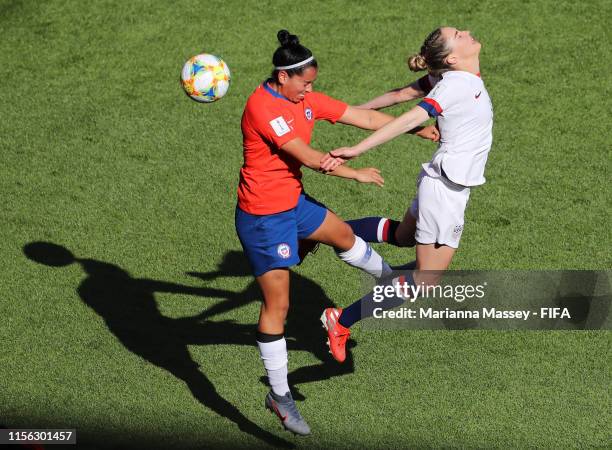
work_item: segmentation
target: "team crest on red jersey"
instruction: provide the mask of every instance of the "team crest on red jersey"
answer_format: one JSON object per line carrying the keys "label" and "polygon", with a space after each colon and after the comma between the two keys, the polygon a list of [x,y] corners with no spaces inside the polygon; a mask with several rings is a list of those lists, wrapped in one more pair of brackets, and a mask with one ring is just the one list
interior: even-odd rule
{"label": "team crest on red jersey", "polygon": [[305,107],[305,116],[308,121],[312,120],[312,112],[311,108],[307,107],[306,109]]}

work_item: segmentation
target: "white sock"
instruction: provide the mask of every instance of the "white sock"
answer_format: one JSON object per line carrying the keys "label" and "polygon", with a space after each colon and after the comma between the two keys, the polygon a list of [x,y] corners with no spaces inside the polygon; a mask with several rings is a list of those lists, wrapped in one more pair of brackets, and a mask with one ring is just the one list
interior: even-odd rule
{"label": "white sock", "polygon": [[338,257],[348,264],[361,269],[377,278],[390,274],[392,270],[389,266],[377,252],[359,236],[355,236],[355,242],[352,248],[343,252],[337,252]]}
{"label": "white sock", "polygon": [[288,356],[285,337],[272,342],[257,342],[264,365],[272,391],[279,396],[283,396],[290,391],[287,378],[288,370]]}

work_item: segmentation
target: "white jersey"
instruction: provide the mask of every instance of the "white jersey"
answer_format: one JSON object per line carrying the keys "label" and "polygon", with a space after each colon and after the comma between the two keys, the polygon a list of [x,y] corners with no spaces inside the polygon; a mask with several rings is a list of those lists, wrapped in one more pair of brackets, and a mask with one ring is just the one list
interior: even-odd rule
{"label": "white jersey", "polygon": [[[443,74],[442,78],[419,104],[428,112],[431,117],[436,117],[441,136],[439,146],[431,161],[423,165],[424,170],[432,177],[440,177],[443,173],[450,181],[463,186],[476,186],[485,183],[484,171],[487,159],[492,143],[492,134],[493,112],[491,100],[480,77],[471,73],[462,71],[450,71]],[[429,80],[432,84],[437,80],[430,76]]]}

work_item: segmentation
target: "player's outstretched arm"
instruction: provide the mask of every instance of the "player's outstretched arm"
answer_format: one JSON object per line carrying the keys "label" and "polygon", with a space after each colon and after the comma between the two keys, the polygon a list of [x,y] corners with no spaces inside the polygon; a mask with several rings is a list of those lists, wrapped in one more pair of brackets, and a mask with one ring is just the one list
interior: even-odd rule
{"label": "player's outstretched arm", "polygon": [[328,161],[327,169],[322,169],[321,160],[328,155],[314,149],[307,144],[300,138],[295,138],[281,146],[281,149],[299,161],[304,165],[310,169],[331,175],[354,180],[364,183],[372,183],[383,187],[384,181],[378,169],[372,168],[354,169],[350,167],[341,165],[344,161],[338,160],[332,161]]}
{"label": "player's outstretched arm", "polygon": [[[358,109],[357,107],[349,106],[338,122],[368,130],[378,130],[395,119],[395,117],[385,113],[373,110]],[[435,126],[432,125],[424,127],[416,127],[407,132],[416,135],[422,138],[431,140],[435,142],[439,141],[439,132]]]}
{"label": "player's outstretched arm", "polygon": [[401,88],[394,89],[363,104],[356,106],[356,108],[363,109],[374,109],[376,110],[415,99],[423,97],[425,94],[420,85],[418,80],[410,84]]}
{"label": "player's outstretched arm", "polygon": [[342,116],[338,120],[338,122],[349,125],[368,130],[376,130],[382,127],[388,123],[394,120],[394,116],[374,110],[362,109],[352,106],[348,106],[348,107]]}
{"label": "player's outstretched arm", "polygon": [[381,145],[398,136],[420,125],[428,119],[428,114],[426,110],[420,106],[416,106],[376,131],[356,145],[352,147],[346,147],[334,150],[321,162],[321,169],[325,171],[336,166],[339,158],[344,161],[358,156],[371,148]]}

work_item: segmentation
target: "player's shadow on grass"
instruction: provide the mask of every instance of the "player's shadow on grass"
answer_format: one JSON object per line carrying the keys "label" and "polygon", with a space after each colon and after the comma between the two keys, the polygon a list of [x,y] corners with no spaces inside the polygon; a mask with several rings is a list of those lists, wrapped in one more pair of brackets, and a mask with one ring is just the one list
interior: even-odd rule
{"label": "player's shadow on grass", "polygon": [[188,294],[207,297],[225,297],[233,292],[184,285],[148,279],[132,278],[129,273],[116,265],[91,259],[77,258],[66,248],[55,244],[43,242],[33,242],[25,246],[23,250],[26,256],[35,262],[54,267],[61,267],[76,263],[80,265],[87,275],[77,288],[80,299],[102,317],[109,329],[127,349],[151,363],[166,370],[185,383],[197,400],[217,414],[233,422],[243,431],[273,446],[292,448],[292,444],[263,429],[243,415],[237,408],[221,396],[207,377],[199,370],[199,366],[192,358],[187,348],[188,344],[223,344],[254,345],[254,326],[231,323],[230,321],[216,322],[203,321],[198,317],[174,319],[163,316],[158,308],[153,294],[158,292]]}
{"label": "player's shadow on grass", "polygon": [[[273,446],[292,447],[290,443],[264,430],[244,416],[237,408],[218,394],[214,386],[200,370],[188,351],[187,345],[255,345],[254,325],[237,324],[232,321],[211,321],[210,318],[261,299],[259,288],[254,280],[241,292],[203,287],[197,287],[149,279],[135,278],[118,266],[106,262],[76,257],[66,248],[56,244],[41,242],[33,242],[23,247],[24,254],[33,261],[52,267],[64,267],[75,263],[79,264],[87,275],[77,288],[80,299],[104,319],[108,328],[128,350],[155,365],[166,370],[185,383],[195,398],[216,413],[232,421],[243,431]],[[289,380],[292,385],[322,380],[353,372],[354,366],[350,351],[344,364],[339,365],[330,360],[324,342],[324,335],[318,318],[323,309],[334,305],[318,285],[305,277],[292,273],[291,286],[292,302],[287,322],[287,340],[289,350],[309,351],[321,363],[299,368],[290,374]],[[223,299],[196,316],[176,319],[163,316],[157,306],[154,294],[165,292]],[[250,277],[250,270],[242,252],[231,251],[226,254],[215,272],[188,274],[204,281],[224,277]],[[295,390],[297,399],[304,398]]]}

